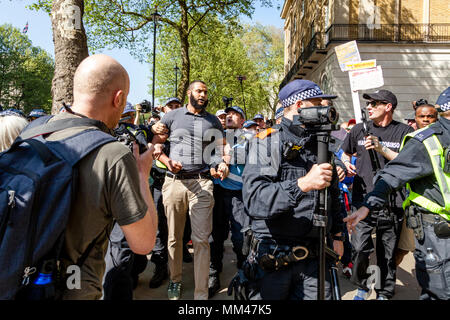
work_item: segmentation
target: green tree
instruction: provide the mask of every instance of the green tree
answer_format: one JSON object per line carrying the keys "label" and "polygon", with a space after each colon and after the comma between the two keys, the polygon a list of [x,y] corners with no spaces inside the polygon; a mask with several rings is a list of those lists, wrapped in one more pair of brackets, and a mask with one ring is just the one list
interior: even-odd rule
{"label": "green tree", "polygon": [[[178,96],[184,98],[190,80],[191,62],[191,49],[190,36],[193,31],[203,26],[205,21],[213,15],[230,24],[235,24],[237,16],[244,15],[251,16],[254,10],[253,3],[258,2],[266,6],[271,5],[271,0],[159,0],[148,1],[144,0],[84,0],[84,24],[87,30],[89,47],[93,52],[97,49],[117,47],[125,48],[143,61],[151,51],[149,38],[153,35],[153,13],[156,7],[161,15],[160,22],[163,28],[168,28],[174,30],[178,40],[178,49],[181,59],[181,75],[178,90]],[[32,7],[36,9],[43,9],[49,12],[52,0],[37,0]]]}
{"label": "green tree", "polygon": [[33,47],[31,42],[26,35],[22,34],[19,29],[13,27],[10,25],[6,24],[0,26],[0,104],[7,108],[12,107],[18,108],[27,113],[34,108],[44,108],[48,113],[51,109],[51,83],[54,71],[54,63],[52,58],[42,49],[38,47]]}
{"label": "green tree", "polygon": [[[265,27],[260,25],[252,26],[229,25],[222,23],[217,19],[209,19],[202,27],[191,33],[189,40],[191,44],[191,78],[204,80],[208,84],[210,104],[208,108],[213,112],[224,107],[222,96],[233,97],[233,105],[238,105],[246,110],[248,118],[253,117],[256,113],[263,112],[269,116],[273,116],[277,98],[279,84],[283,76],[283,47],[282,30],[272,27]],[[160,39],[157,58],[157,74],[158,82],[156,90],[157,95],[163,97],[173,96],[175,77],[173,67],[181,60],[177,47],[176,35],[169,32],[164,32]],[[240,83],[237,79],[237,75],[243,75],[247,78],[243,82],[245,102],[245,108]]]}
{"label": "green tree", "polygon": [[258,24],[253,26],[247,26],[246,31],[243,35],[242,40],[245,45],[249,57],[254,63],[258,78],[259,90],[259,94],[263,94],[258,102],[260,111],[265,111],[267,115],[274,117],[278,100],[279,85],[284,76],[284,44],[283,31],[273,26],[265,26]]}

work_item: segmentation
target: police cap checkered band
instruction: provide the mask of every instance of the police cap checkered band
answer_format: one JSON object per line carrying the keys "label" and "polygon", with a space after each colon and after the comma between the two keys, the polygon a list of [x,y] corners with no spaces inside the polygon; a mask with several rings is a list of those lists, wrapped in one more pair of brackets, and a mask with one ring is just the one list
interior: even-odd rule
{"label": "police cap checkered band", "polygon": [[445,90],[444,90],[438,98],[436,102],[436,103],[439,107],[439,111],[441,112],[445,112],[450,110],[450,87],[449,87]]}
{"label": "police cap checkered band", "polygon": [[275,119],[279,119],[280,118],[284,115],[284,109],[285,108],[281,107],[277,109],[275,115]]}
{"label": "police cap checkered band", "polygon": [[440,104],[440,108],[441,112],[445,112],[450,110],[450,101],[446,102],[445,104],[441,105]]}
{"label": "police cap checkered band", "polygon": [[334,95],[328,95],[324,94],[318,85],[312,81],[300,79],[295,79],[284,86],[280,91],[278,97],[281,102],[283,107],[287,107],[293,104],[299,100],[306,100],[315,98],[332,99],[338,97]]}
{"label": "police cap checkered band", "polygon": [[311,89],[308,90],[297,94],[296,94],[282,101],[282,104],[283,108],[287,107],[295,103],[296,101],[301,100],[305,100],[310,99],[323,94],[321,90]]}

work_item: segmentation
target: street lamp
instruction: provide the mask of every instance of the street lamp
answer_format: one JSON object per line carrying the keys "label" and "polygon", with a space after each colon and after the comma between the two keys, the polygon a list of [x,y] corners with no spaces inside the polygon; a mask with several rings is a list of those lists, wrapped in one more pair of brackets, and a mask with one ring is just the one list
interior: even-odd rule
{"label": "street lamp", "polygon": [[153,42],[153,71],[152,90],[152,108],[156,107],[155,106],[154,102],[155,100],[155,66],[156,46],[156,30],[157,22],[161,16],[157,11],[156,6],[155,9],[154,13],[152,13],[154,27]]}
{"label": "street lamp", "polygon": [[175,74],[175,93],[174,97],[177,97],[177,74],[179,70],[178,65],[177,67],[177,63],[175,67],[174,66]]}
{"label": "street lamp", "polygon": [[237,76],[237,80],[240,82],[242,94],[244,108],[244,112],[247,119],[247,115],[245,103],[245,99],[243,87],[243,80],[246,80],[246,77],[242,75],[238,75],[240,76]]}

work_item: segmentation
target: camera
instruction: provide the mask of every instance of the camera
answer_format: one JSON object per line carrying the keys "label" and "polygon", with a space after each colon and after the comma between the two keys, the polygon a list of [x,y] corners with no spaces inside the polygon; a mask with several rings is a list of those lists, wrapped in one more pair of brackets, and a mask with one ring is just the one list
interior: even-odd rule
{"label": "camera", "polygon": [[142,107],[141,108],[142,113],[148,113],[152,111],[152,107],[151,102],[148,102],[150,101],[144,99],[143,101],[138,104]]}
{"label": "camera", "polygon": [[231,105],[233,98],[231,97],[222,96],[224,97],[222,99],[225,104],[225,106],[227,109],[229,105]]}
{"label": "camera", "polygon": [[339,114],[335,108],[331,106],[312,106],[314,107],[300,108],[298,110],[298,121],[307,127],[315,127],[331,125],[336,125],[339,118]]}
{"label": "camera", "polygon": [[133,142],[137,142],[139,149],[139,154],[143,153],[148,149],[147,145],[146,134],[144,130],[137,128],[135,129],[129,126],[124,123],[120,123],[118,127],[114,130],[115,136],[118,141],[122,143],[129,148],[132,153],[133,151]]}

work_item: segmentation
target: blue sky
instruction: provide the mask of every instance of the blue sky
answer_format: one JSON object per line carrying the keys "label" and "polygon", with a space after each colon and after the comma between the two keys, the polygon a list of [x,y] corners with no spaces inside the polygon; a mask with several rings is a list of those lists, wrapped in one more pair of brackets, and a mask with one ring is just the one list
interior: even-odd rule
{"label": "blue sky", "polygon": [[[27,35],[32,42],[34,46],[38,46],[46,50],[52,56],[54,56],[54,50],[51,27],[50,17],[44,12],[38,12],[26,9],[26,6],[34,2],[30,0],[0,0],[0,24],[8,23],[22,30],[26,23],[30,23]],[[138,61],[132,57],[126,50],[116,49],[111,50],[104,50],[96,53],[106,53],[118,60],[126,69],[130,76],[131,85],[128,100],[134,104],[138,103],[144,99],[151,101],[151,92],[148,92],[148,88],[151,87],[151,78],[152,66]],[[246,23],[259,23],[265,25],[273,25],[283,29],[284,21],[280,18],[280,14],[284,0],[274,0],[273,8],[257,7],[251,20],[243,16],[242,21]],[[158,97],[155,97],[155,103],[158,103]],[[161,101],[166,100],[163,97]]]}

